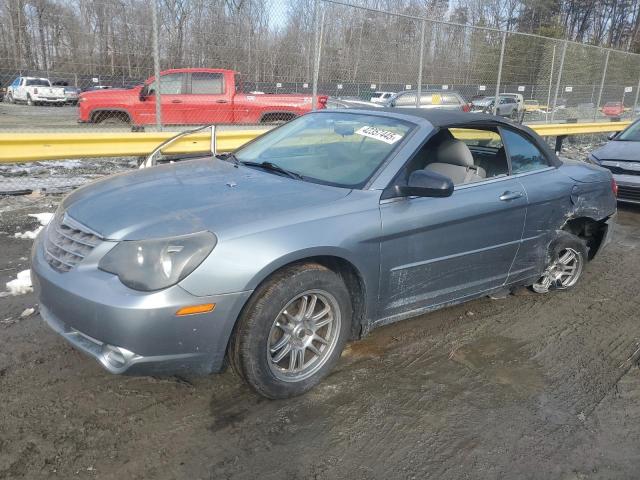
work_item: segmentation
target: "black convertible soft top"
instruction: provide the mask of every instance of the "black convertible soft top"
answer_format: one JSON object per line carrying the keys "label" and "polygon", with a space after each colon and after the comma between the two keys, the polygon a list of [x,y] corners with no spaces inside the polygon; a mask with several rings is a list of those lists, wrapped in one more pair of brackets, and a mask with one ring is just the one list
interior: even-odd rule
{"label": "black convertible soft top", "polygon": [[387,107],[373,109],[372,112],[376,113],[385,112],[417,117],[427,120],[435,127],[446,127],[455,125],[476,123],[483,124],[494,124],[498,123],[512,126],[523,127],[505,118],[482,113],[470,113],[457,110],[414,108],[392,108]]}

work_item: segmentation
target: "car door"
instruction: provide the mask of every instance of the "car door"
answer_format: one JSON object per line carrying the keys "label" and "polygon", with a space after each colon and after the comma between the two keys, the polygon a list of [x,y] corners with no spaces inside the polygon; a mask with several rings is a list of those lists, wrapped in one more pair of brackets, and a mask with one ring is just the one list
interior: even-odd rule
{"label": "car door", "polygon": [[523,233],[522,244],[514,262],[509,279],[509,283],[530,278],[541,271],[545,259],[548,243],[551,237],[564,221],[564,214],[571,206],[571,194],[576,182],[566,176],[560,174],[545,150],[533,139],[518,131],[502,127],[501,133],[506,153],[509,158],[513,177],[524,187],[528,200],[526,224]]}
{"label": "car door", "polygon": [[383,229],[381,245],[380,318],[391,318],[409,311],[428,309],[498,288],[506,282],[513,261],[519,248],[525,221],[527,201],[523,187],[518,180],[506,173],[475,183],[456,185],[451,196],[444,198],[395,198],[382,201],[380,207]]}
{"label": "car door", "polygon": [[13,95],[14,99],[22,101],[26,101],[26,89],[24,85],[26,81],[24,78],[20,77],[14,81],[13,91]]}
{"label": "car door", "polygon": [[[177,125],[185,123],[185,102],[186,80],[187,74],[177,72],[160,75],[161,108],[162,120],[163,124],[172,124]],[[145,123],[155,123],[155,95],[156,83],[155,81],[149,85],[149,95],[141,105],[142,113],[145,119]]]}
{"label": "car door", "polygon": [[190,75],[190,86],[189,93],[184,96],[185,118],[187,123],[201,124],[218,123],[233,123],[233,104],[231,100],[232,95],[227,91],[229,87],[226,84],[223,73],[207,72],[192,72]]}

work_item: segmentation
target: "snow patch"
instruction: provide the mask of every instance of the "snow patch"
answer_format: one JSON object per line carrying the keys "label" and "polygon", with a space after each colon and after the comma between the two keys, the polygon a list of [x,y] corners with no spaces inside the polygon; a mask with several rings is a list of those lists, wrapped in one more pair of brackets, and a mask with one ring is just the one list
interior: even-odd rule
{"label": "snow patch", "polygon": [[14,296],[29,293],[33,291],[33,288],[31,278],[31,274],[29,269],[21,271],[17,274],[17,278],[6,283],[7,292],[4,294]]}
{"label": "snow patch", "polygon": [[37,219],[41,226],[32,231],[20,232],[15,233],[14,236],[15,238],[26,239],[35,239],[40,232],[51,220],[54,216],[54,213],[44,212],[43,213],[29,214],[27,215]]}

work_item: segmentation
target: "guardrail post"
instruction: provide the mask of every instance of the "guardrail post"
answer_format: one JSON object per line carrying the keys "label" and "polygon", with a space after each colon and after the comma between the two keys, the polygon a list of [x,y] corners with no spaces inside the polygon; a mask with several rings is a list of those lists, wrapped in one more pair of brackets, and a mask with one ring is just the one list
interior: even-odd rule
{"label": "guardrail post", "polygon": [[[315,25],[314,31],[315,45],[315,52],[313,76],[312,87],[312,109],[317,110],[318,82],[320,65],[322,44],[324,24],[324,19],[325,11],[323,7],[322,11],[322,15],[320,18],[320,25]],[[316,22],[318,21],[318,17],[321,0],[316,0],[314,3],[314,8],[315,12],[314,17]]]}
{"label": "guardrail post", "polygon": [[493,115],[497,115],[497,112],[499,100],[499,96],[501,80],[503,64],[505,48],[506,40],[506,32],[503,32],[502,35],[501,48],[497,78],[495,95],[494,100]]}
{"label": "guardrail post", "polygon": [[421,23],[420,55],[419,60],[419,66],[417,80],[416,109],[420,107],[421,100],[422,84],[423,62],[424,53],[425,29],[426,21],[423,19]]}
{"label": "guardrail post", "polygon": [[545,122],[548,122],[548,118],[549,110],[551,99],[551,94],[553,77],[555,60],[556,53],[556,49],[557,45],[554,44],[553,48],[551,65],[549,82],[548,91],[547,103],[545,113]]}
{"label": "guardrail post", "polygon": [[561,82],[565,58],[567,47],[568,42],[566,40],[563,45],[561,56],[559,70],[556,85],[554,98],[551,115],[551,120],[553,123],[557,104],[558,95]]}
{"label": "guardrail post", "polygon": [[151,0],[152,14],[152,26],[154,67],[155,85],[156,85],[154,94],[155,100],[155,112],[156,126],[158,130],[162,130],[162,117],[161,104],[160,81],[160,63],[159,40],[159,28],[158,23],[157,0]]}
{"label": "guardrail post", "polygon": [[593,119],[596,120],[597,113],[600,108],[601,98],[602,100],[602,94],[606,77],[608,66],[610,51],[611,50],[607,50],[606,53],[604,68],[599,91],[598,98],[595,110]]}

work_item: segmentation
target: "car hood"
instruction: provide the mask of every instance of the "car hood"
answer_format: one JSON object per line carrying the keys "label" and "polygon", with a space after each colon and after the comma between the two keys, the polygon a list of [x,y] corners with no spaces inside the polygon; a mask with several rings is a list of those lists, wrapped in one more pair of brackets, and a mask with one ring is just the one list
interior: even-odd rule
{"label": "car hood", "polygon": [[64,200],[63,207],[68,215],[106,239],[121,240],[135,240],[180,235],[207,230],[220,236],[237,227],[258,226],[275,217],[294,218],[293,212],[333,202],[349,194],[351,190],[305,182],[243,166],[236,167],[229,162],[216,159],[204,159],[174,163],[113,176],[78,189]]}
{"label": "car hood", "polygon": [[608,160],[631,161],[640,161],[640,142],[628,141],[614,141],[609,142],[602,147],[591,153],[599,160]]}

